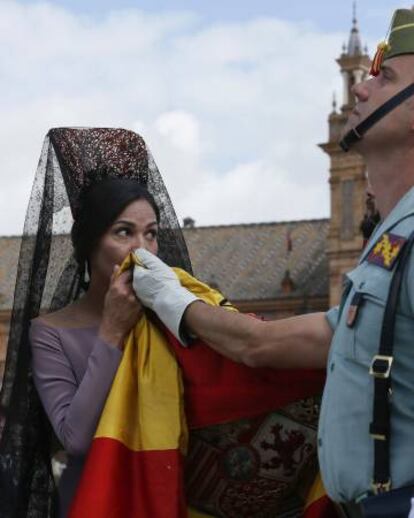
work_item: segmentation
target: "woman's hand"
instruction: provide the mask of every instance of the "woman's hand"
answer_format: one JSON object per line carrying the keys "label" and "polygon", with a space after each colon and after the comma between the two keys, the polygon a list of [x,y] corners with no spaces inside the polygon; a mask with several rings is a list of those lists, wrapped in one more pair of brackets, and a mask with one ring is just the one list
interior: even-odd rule
{"label": "woman's hand", "polygon": [[101,323],[99,329],[99,335],[101,339],[110,344],[118,347],[122,349],[124,338],[140,317],[143,309],[135,295],[132,286],[132,271],[126,271],[118,275],[119,266],[115,265],[108,290],[105,297],[104,306]]}

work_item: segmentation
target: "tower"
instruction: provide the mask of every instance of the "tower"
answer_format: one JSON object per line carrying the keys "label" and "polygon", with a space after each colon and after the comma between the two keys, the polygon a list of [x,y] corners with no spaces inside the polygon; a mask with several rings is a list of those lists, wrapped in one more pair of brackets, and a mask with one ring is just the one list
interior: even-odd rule
{"label": "tower", "polygon": [[331,217],[328,238],[329,283],[330,289],[329,297],[331,305],[338,304],[341,295],[344,274],[353,268],[361,252],[363,241],[360,229],[360,224],[363,219],[365,209],[366,169],[363,159],[356,151],[352,150],[346,153],[340,148],[339,143],[342,132],[347,119],[355,104],[355,97],[352,91],[353,86],[368,77],[371,61],[366,47],[362,48],[356,15],[356,7],[354,2],[352,26],[348,43],[343,46],[342,53],[337,60],[343,82],[343,93],[342,106],[338,112],[335,97],[333,103],[333,109],[328,118],[329,130],[329,141],[319,146],[330,156],[330,177]]}

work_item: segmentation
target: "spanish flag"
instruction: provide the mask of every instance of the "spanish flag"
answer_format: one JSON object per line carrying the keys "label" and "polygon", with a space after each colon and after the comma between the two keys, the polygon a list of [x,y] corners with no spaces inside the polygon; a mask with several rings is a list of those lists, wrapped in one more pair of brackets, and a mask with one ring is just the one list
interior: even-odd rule
{"label": "spanish flag", "polygon": [[[185,350],[173,336],[145,314],[127,337],[123,356],[98,425],[69,514],[69,518],[206,518],[210,516],[187,507],[184,487],[183,464],[188,444],[188,430],[255,416],[280,408],[286,404],[322,392],[324,373],[319,371],[277,371],[269,369],[251,369],[222,357],[200,342]],[[209,304],[223,304],[223,296],[181,270],[175,269],[181,283]],[[131,253],[122,266],[122,271],[134,265],[134,257]],[[331,518],[333,515],[309,514],[306,518]]]}

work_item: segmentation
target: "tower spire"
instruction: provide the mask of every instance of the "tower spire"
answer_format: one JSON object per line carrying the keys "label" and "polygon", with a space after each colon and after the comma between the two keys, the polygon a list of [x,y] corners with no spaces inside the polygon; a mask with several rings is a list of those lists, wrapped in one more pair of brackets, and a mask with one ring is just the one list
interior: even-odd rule
{"label": "tower spire", "polygon": [[354,106],[355,100],[353,90],[353,86],[366,78],[369,72],[371,65],[371,61],[367,53],[367,49],[364,49],[361,40],[357,16],[357,4],[354,0],[352,11],[352,25],[348,43],[345,49],[342,49],[341,55],[337,61],[340,66],[343,79],[344,92],[343,95],[343,104],[341,109],[347,111],[347,116]]}
{"label": "tower spire", "polygon": [[358,26],[356,6],[356,0],[353,3],[353,11],[352,26],[348,44],[347,52],[348,56],[358,56],[362,54],[362,46]]}

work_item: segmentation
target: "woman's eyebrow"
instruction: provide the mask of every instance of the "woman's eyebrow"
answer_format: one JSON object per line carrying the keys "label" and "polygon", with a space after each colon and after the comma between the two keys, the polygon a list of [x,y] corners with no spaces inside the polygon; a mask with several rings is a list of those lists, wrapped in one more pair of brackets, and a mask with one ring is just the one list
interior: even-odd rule
{"label": "woman's eyebrow", "polygon": [[114,225],[121,224],[132,226],[135,226],[135,223],[131,221],[127,220],[118,220],[114,222]]}
{"label": "woman's eyebrow", "polygon": [[[127,220],[118,220],[114,222],[113,225],[117,225],[121,224],[126,225],[133,227],[135,226],[135,223],[133,221]],[[147,223],[146,227],[157,225],[158,227],[158,223],[157,220],[155,220],[148,223]]]}
{"label": "woman's eyebrow", "polygon": [[158,226],[158,222],[155,220],[151,222],[150,222],[146,225],[147,227],[154,226]]}

